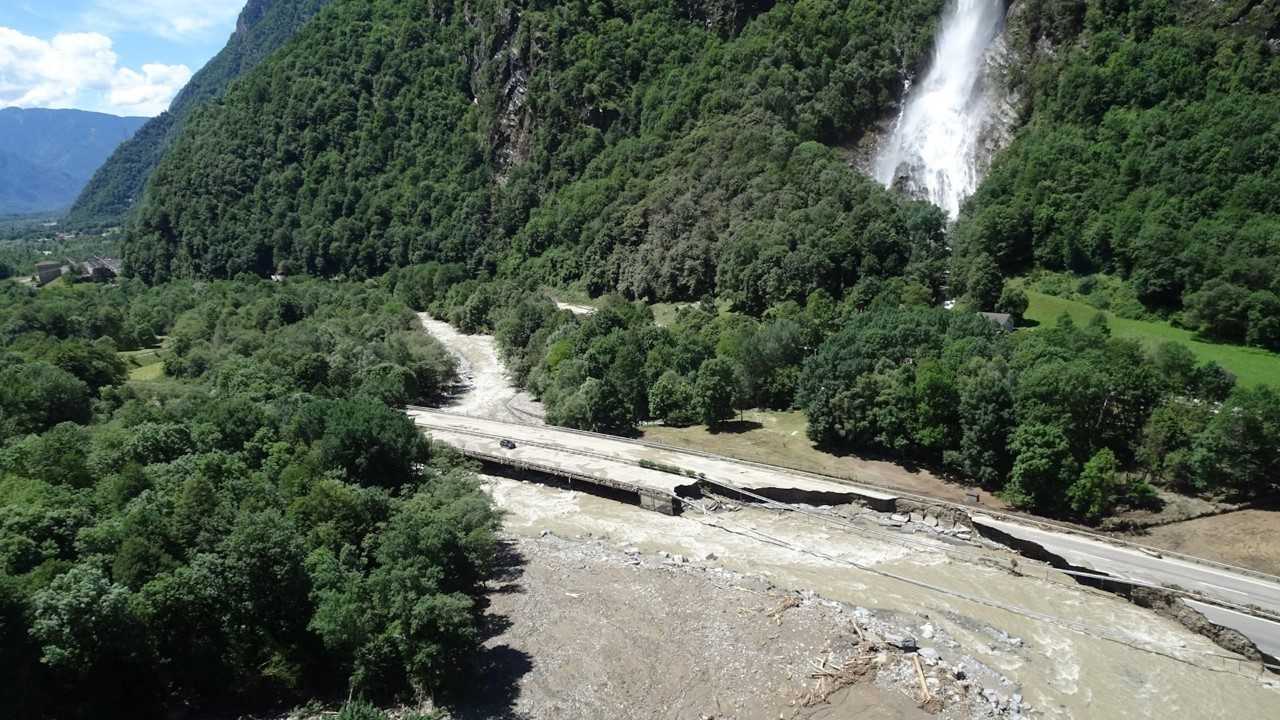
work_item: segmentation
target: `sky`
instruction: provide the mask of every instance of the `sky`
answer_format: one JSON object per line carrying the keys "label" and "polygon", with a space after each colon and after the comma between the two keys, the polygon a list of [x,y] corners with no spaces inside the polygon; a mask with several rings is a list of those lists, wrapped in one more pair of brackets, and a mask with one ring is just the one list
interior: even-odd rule
{"label": "sky", "polygon": [[225,45],[245,0],[0,0],[0,107],[74,108],[120,115],[153,116],[167,109],[169,102],[193,74]]}

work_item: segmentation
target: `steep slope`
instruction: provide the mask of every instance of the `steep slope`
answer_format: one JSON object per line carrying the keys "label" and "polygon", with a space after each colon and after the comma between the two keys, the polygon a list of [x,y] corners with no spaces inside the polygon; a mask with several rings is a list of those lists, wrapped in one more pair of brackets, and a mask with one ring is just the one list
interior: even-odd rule
{"label": "steep slope", "polygon": [[1001,278],[1041,268],[1085,274],[1104,272],[1123,277],[1148,310],[1169,316],[1213,339],[1280,349],[1280,104],[1280,4],[1274,0],[1189,1],[1131,0],[1056,3],[1038,0],[1016,3],[1010,19],[1026,61],[1023,81],[1030,87],[1031,120],[1009,150],[998,158],[960,219],[954,238],[957,258],[954,287],[986,307],[999,295]]}
{"label": "steep slope", "polygon": [[930,45],[940,1],[756,2],[638,0],[592,5],[537,2],[336,2],[289,44],[196,120],[161,165],[128,240],[130,270],[150,280],[189,275],[224,276],[283,268],[301,273],[371,275],[405,263],[444,258],[545,282],[584,280],[592,290],[619,288],[633,296],[673,300],[715,290],[754,307],[910,272],[929,285],[938,285],[943,216],[931,207],[898,199],[849,168],[832,146],[858,136],[892,104]]}
{"label": "steep slope", "polygon": [[250,70],[290,39],[329,0],[249,0],[239,17],[236,28],[225,47],[197,73],[174,99],[168,111],[152,119],[130,140],[121,146],[98,170],[75,202],[66,220],[74,224],[109,223],[120,221],[142,193],[146,183],[158,162],[193,112],[212,99],[221,95],[234,80]]}
{"label": "steep slope", "polygon": [[72,201],[96,168],[122,142],[126,140],[145,122],[145,118],[120,117],[85,111],[7,108],[0,110],[0,215],[55,211],[64,208]]}

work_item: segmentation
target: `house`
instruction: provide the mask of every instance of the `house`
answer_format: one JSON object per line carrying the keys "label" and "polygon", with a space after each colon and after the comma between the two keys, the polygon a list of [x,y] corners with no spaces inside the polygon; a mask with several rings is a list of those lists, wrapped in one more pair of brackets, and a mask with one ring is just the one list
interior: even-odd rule
{"label": "house", "polygon": [[49,261],[37,262],[35,268],[35,282],[37,286],[43,286],[55,280],[61,276],[63,271],[62,264],[58,262]]}
{"label": "house", "polygon": [[1006,332],[1011,332],[1015,329],[1016,324],[1011,315],[1007,313],[979,312],[979,314]]}

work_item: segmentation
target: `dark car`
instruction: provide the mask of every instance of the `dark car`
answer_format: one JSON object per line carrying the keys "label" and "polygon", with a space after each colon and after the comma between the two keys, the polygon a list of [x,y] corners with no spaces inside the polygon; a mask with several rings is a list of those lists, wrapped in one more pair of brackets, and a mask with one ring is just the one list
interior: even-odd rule
{"label": "dark car", "polygon": [[499,442],[501,447],[509,450],[514,449],[516,446],[514,442],[508,439],[503,439]]}

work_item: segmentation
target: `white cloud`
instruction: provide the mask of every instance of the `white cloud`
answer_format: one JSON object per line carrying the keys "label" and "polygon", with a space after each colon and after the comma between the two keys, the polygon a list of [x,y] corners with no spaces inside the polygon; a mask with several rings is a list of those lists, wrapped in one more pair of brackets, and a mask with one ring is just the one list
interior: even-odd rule
{"label": "white cloud", "polygon": [[49,42],[0,25],[0,106],[39,107],[71,107],[130,115],[154,115],[166,109],[171,99],[191,77],[191,70],[184,65],[145,64],[140,71],[120,66],[110,38],[99,33],[77,33],[57,34]]}
{"label": "white cloud", "polygon": [[170,40],[179,41],[201,36],[218,27],[227,27],[236,17],[246,0],[93,0],[81,17],[88,26],[106,32],[126,31],[147,33]]}
{"label": "white cloud", "polygon": [[167,108],[174,95],[185,85],[192,75],[191,71],[183,65],[143,64],[141,74],[125,67],[117,69],[108,97],[112,106],[118,107],[137,108],[138,114],[149,115],[157,114]]}

